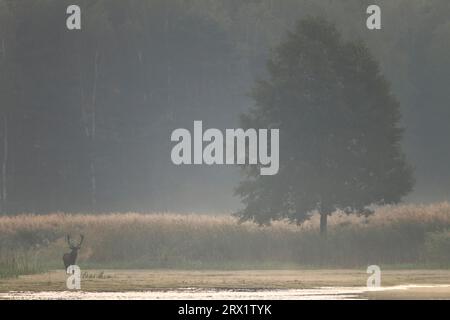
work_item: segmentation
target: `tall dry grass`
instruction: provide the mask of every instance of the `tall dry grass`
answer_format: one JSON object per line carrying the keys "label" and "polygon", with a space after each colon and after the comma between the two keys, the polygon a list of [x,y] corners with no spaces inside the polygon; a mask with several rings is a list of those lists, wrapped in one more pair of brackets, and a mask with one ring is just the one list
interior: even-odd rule
{"label": "tall dry grass", "polygon": [[261,227],[252,223],[239,224],[233,216],[119,213],[98,215],[80,214],[21,215],[0,217],[0,270],[5,256],[2,252],[32,252],[40,264],[48,268],[62,267],[61,256],[67,249],[64,236],[69,233],[75,236],[80,233],[85,234],[85,241],[79,256],[79,264],[92,267],[119,268],[212,268],[288,266],[299,265],[341,267],[375,264],[446,264],[449,260],[450,252],[446,252],[446,244],[450,236],[450,203],[440,203],[426,206],[408,205],[383,207],[376,209],[375,214],[367,218],[347,215],[337,212],[330,217],[327,240],[320,237],[318,230],[318,215],[299,227],[285,222],[274,222],[271,226]]}

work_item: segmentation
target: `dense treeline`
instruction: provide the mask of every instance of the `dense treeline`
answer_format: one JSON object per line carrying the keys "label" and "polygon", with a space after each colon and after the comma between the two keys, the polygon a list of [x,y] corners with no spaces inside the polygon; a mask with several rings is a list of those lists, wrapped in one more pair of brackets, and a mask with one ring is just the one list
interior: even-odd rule
{"label": "dense treeline", "polygon": [[233,209],[236,203],[231,201],[232,188],[236,185],[237,176],[235,168],[176,167],[170,163],[170,132],[175,128],[191,126],[193,120],[202,120],[210,127],[235,127],[240,113],[252,104],[246,95],[257,77],[263,76],[269,49],[280,42],[298,19],[310,14],[323,16],[336,24],[346,37],[362,37],[379,60],[401,103],[404,116],[406,150],[416,168],[418,182],[416,196],[432,200],[448,197],[449,183],[447,165],[450,159],[450,149],[447,144],[450,94],[446,87],[450,76],[449,49],[448,45],[450,4],[446,0],[380,1],[383,12],[383,32],[369,32],[365,27],[367,1],[353,0],[344,2],[283,0],[261,0],[249,1],[227,0],[163,1],[78,0],[82,10],[82,31],[68,31],[65,27],[66,7],[74,1],[49,0],[29,1],[0,0],[0,201],[2,213],[68,211],[173,210],[198,211]]}
{"label": "dense treeline", "polygon": [[10,31],[4,45],[6,54],[3,63],[10,73],[3,81],[15,89],[7,90],[8,101],[4,102],[2,134],[5,167],[2,204],[4,212],[23,211],[44,212],[56,210],[124,210],[128,208],[143,209],[165,194],[165,188],[177,181],[170,175],[168,154],[170,131],[184,125],[187,120],[212,117],[213,113],[208,107],[219,108],[222,100],[233,106],[229,98],[233,65],[231,46],[225,33],[210,21],[174,2],[160,1],[143,2],[101,1],[83,3],[83,30],[70,33],[65,27],[65,1],[40,1],[30,3],[7,2],[11,16]]}

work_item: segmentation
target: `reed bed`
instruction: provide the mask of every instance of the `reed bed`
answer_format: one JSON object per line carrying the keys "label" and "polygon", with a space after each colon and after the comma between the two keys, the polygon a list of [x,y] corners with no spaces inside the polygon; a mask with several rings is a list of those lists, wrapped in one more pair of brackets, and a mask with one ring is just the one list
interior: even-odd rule
{"label": "reed bed", "polygon": [[[337,212],[330,217],[328,234],[326,238],[319,236],[319,216],[313,215],[310,221],[298,226],[284,221],[275,222],[268,226],[259,226],[251,222],[241,223],[231,215],[208,215],[164,213],[141,214],[136,213],[86,214],[57,213],[45,215],[34,215],[28,214],[0,217],[0,271],[8,275],[7,269],[18,269],[12,274],[32,272],[44,268],[62,268],[61,255],[68,250],[65,239],[66,233],[75,237],[79,234],[85,234],[85,240],[79,255],[79,265],[104,268],[254,268],[316,266],[321,267],[352,267],[370,264],[387,265],[424,265],[446,267],[450,265],[450,203],[439,203],[430,205],[404,205],[380,207],[369,217],[349,215]],[[13,267],[20,259],[22,265],[41,267]],[[11,253],[26,258],[11,260]]]}

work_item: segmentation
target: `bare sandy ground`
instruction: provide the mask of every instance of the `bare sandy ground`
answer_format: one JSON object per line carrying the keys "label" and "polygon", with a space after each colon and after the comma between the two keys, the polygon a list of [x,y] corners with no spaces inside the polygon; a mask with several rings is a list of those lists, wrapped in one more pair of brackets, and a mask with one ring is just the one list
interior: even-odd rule
{"label": "bare sandy ground", "polygon": [[246,299],[250,300],[273,299],[307,300],[314,299],[450,299],[450,270],[390,270],[382,271],[382,288],[369,290],[365,285],[368,275],[362,270],[287,270],[199,271],[165,270],[85,270],[83,274],[80,291],[66,291],[66,274],[61,270],[35,275],[28,275],[13,279],[0,279],[0,299],[165,299]]}

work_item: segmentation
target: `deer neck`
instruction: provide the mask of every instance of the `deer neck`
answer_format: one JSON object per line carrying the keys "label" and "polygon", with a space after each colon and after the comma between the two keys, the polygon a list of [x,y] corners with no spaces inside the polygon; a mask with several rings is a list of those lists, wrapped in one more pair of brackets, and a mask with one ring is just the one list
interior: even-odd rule
{"label": "deer neck", "polygon": [[72,258],[75,259],[77,258],[78,249],[72,249],[71,253],[70,253]]}

